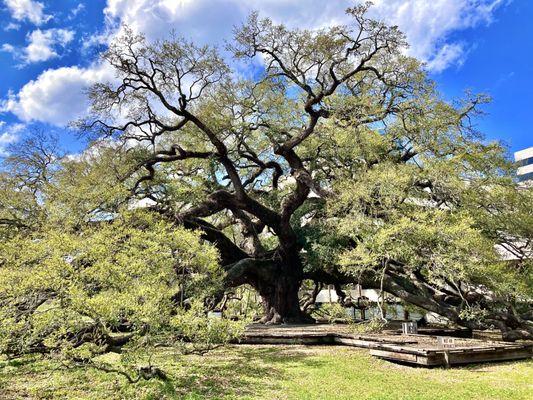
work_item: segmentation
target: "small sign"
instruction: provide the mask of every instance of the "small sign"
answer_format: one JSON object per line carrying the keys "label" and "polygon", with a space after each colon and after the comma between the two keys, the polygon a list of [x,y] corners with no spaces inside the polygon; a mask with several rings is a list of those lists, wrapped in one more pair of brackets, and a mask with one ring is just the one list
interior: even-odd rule
{"label": "small sign", "polygon": [[455,342],[455,338],[449,337],[437,337],[438,346],[441,348],[454,348],[456,347]]}
{"label": "small sign", "polygon": [[218,319],[222,318],[222,312],[220,311],[212,311],[208,312],[208,318],[213,318]]}
{"label": "small sign", "polygon": [[346,317],[351,319],[355,319],[355,308],[351,307],[345,309]]}
{"label": "small sign", "polygon": [[402,333],[406,335],[411,334],[416,334],[418,333],[417,328],[417,323],[415,322],[406,322],[402,323]]}

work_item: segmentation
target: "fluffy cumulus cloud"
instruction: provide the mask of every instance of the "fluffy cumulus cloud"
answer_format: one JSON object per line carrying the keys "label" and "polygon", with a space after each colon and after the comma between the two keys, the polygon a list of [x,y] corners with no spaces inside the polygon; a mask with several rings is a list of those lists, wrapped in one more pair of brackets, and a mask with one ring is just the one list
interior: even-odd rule
{"label": "fluffy cumulus cloud", "polygon": [[[108,0],[105,14],[109,25],[125,23],[135,30],[144,33],[151,39],[164,37],[171,27],[184,35],[206,43],[218,42],[231,36],[232,27],[240,23],[253,10],[257,10],[263,15],[292,27],[311,28],[351,23],[343,11],[356,3],[352,0],[246,0]],[[502,4],[503,0],[375,0],[370,12],[372,16],[398,26],[407,36],[410,46],[409,53],[427,63],[430,70],[440,71],[454,64],[461,64],[468,49],[463,43],[450,43],[449,38],[452,33],[492,21],[494,11]]]}
{"label": "fluffy cumulus cloud", "polygon": [[16,51],[15,47],[13,45],[6,43],[4,43],[0,48],[2,51],[11,53],[15,53]]}
{"label": "fluffy cumulus cloud", "polygon": [[15,59],[21,60],[24,64],[28,64],[46,61],[53,58],[59,57],[59,53],[60,49],[65,49],[68,44],[74,39],[74,30],[53,28],[45,30],[37,29],[27,35],[27,39],[28,45],[24,47],[16,47],[5,42],[1,47],[1,51],[12,53]]}
{"label": "fluffy cumulus cloud", "polygon": [[[164,38],[173,28],[179,34],[201,43],[223,43],[223,39],[231,39],[232,27],[241,23],[252,10],[292,27],[311,28],[350,23],[343,10],[354,4],[352,0],[155,0],[108,0],[104,11],[106,26],[105,34],[93,36],[109,41],[121,30],[121,24],[126,24],[136,31],[145,33],[149,39]],[[374,0],[375,6],[370,10],[373,16],[392,24],[398,25],[406,34],[411,45],[408,53],[426,62],[429,70],[436,72],[463,63],[472,43],[454,42],[451,38],[454,32],[490,23],[497,8],[502,4],[501,0]],[[81,90],[101,77],[104,67],[95,63],[91,68],[66,67],[45,71],[36,79],[28,83],[17,93],[12,93],[4,103],[3,109],[13,112],[23,120],[37,120],[58,124],[62,124],[78,116],[85,110],[87,105]]]}
{"label": "fluffy cumulus cloud", "polygon": [[58,57],[57,48],[62,47],[63,48],[74,39],[74,33],[72,30],[64,29],[53,29],[43,30],[38,29],[32,32],[29,36],[29,44],[24,50],[24,60],[30,63],[34,62],[45,61],[51,58]]}
{"label": "fluffy cumulus cloud", "polygon": [[19,134],[25,127],[25,125],[21,123],[17,123],[9,125],[4,121],[0,121],[0,157],[4,157],[8,155],[8,151],[7,147],[11,144],[15,143],[19,138]]}
{"label": "fluffy cumulus cloud", "polygon": [[5,5],[10,12],[13,18],[19,21],[28,21],[36,25],[40,25],[46,22],[53,17],[44,13],[44,4],[40,2],[31,0],[4,0]]}
{"label": "fluffy cumulus cloud", "polygon": [[67,29],[60,29],[54,28],[52,29],[42,30],[38,29],[31,32],[27,37],[28,45],[22,48],[16,48],[11,45],[5,43],[2,47],[3,50],[13,53],[15,57],[19,58],[26,64],[46,61],[53,58],[59,57],[58,51],[65,48],[74,38],[74,31]]}
{"label": "fluffy cumulus cloud", "polygon": [[427,62],[427,68],[432,71],[437,72],[441,72],[453,64],[460,66],[463,64],[467,55],[464,44],[460,43],[447,43],[442,46]]}
{"label": "fluffy cumulus cloud", "polygon": [[21,120],[26,122],[33,121],[44,122],[60,126],[65,125],[74,119],[83,115],[88,110],[88,103],[84,92],[87,87],[95,82],[108,80],[113,78],[113,74],[110,69],[102,65],[95,65],[85,68],[80,68],[75,66],[46,70],[36,79],[29,82],[17,93],[10,93],[0,106],[0,110],[13,113]]}

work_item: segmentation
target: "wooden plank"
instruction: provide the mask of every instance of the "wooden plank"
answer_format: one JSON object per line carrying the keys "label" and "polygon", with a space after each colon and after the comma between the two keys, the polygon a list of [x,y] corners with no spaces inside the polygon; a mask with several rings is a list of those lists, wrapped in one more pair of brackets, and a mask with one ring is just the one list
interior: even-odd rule
{"label": "wooden plank", "polygon": [[373,348],[380,345],[379,344],[379,343],[368,341],[343,337],[337,337],[334,339],[335,343],[350,346],[364,348]]}
{"label": "wooden plank", "polygon": [[395,352],[374,349],[370,349],[370,354],[373,356],[391,361],[393,361],[428,367],[437,366],[443,365],[442,364],[441,360],[434,357],[429,356]]}
{"label": "wooden plank", "polygon": [[495,361],[502,361],[524,359],[533,357],[533,355],[529,349],[518,349],[511,351],[505,350],[501,350],[472,353],[453,353],[449,354],[450,365]]}
{"label": "wooden plank", "polygon": [[418,364],[418,356],[414,354],[410,354],[390,351],[381,350],[375,349],[370,349],[370,355],[375,356],[380,358],[384,358],[393,360],[413,363]]}
{"label": "wooden plank", "polygon": [[389,351],[395,351],[393,352],[412,354],[427,356],[428,354],[426,350],[412,347],[404,347],[393,345],[384,344],[378,347]]}

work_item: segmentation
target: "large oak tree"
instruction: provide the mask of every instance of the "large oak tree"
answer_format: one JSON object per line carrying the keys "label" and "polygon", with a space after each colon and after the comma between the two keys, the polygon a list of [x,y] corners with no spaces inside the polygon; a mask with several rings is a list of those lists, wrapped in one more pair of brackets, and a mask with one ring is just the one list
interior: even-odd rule
{"label": "large oak tree", "polygon": [[[129,199],[148,201],[149,207],[176,224],[201,231],[204,239],[216,245],[220,253],[227,287],[249,284],[261,294],[265,314],[262,321],[273,323],[310,321],[299,305],[298,291],[304,278],[337,285],[356,282],[381,289],[458,323],[473,327],[499,326],[508,338],[531,337],[532,327],[527,315],[527,300],[531,293],[531,264],[526,257],[532,233],[523,221],[531,218],[531,210],[524,206],[531,197],[531,191],[517,191],[511,177],[511,168],[498,144],[484,144],[473,126],[483,96],[471,96],[458,103],[444,102],[418,61],[405,55],[406,40],[398,29],[367,17],[368,5],[348,9],[352,24],[316,30],[289,29],[254,14],[238,29],[223,55],[210,46],[199,46],[178,37],[152,43],[126,28],[102,56],[116,71],[116,80],[91,87],[92,115],[76,124],[81,130],[114,145],[116,161],[127,159],[127,171],[117,180],[129,190]],[[506,243],[517,255],[518,263],[504,265],[495,257],[494,244]],[[489,278],[505,274],[508,287],[498,286]],[[111,205],[102,198],[97,207],[102,210]]]}

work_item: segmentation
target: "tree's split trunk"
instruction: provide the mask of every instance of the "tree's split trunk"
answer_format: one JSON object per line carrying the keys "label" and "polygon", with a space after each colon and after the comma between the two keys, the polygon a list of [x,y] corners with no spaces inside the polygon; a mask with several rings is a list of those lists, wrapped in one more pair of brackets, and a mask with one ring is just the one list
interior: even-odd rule
{"label": "tree's split trunk", "polygon": [[302,267],[299,259],[294,259],[290,261],[280,260],[246,258],[226,267],[226,286],[238,286],[244,284],[250,284],[258,292],[261,297],[264,311],[264,315],[259,322],[271,324],[292,323],[309,323],[315,321],[310,316],[301,310],[298,295],[302,279]]}
{"label": "tree's split trunk", "polygon": [[261,297],[264,311],[264,315],[259,322],[269,324],[292,323],[309,323],[315,321],[300,309],[298,294],[300,285],[300,281],[293,278],[281,275],[273,282],[268,283],[264,282],[259,283],[257,289]]}

